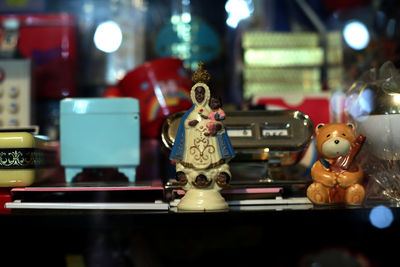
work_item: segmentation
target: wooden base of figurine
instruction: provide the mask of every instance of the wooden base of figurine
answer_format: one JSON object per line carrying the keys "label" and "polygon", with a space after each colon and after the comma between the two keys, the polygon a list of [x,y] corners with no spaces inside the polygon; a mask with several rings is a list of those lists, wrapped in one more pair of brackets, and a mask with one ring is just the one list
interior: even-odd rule
{"label": "wooden base of figurine", "polygon": [[211,189],[196,189],[194,188],[187,191],[184,197],[183,197],[178,205],[178,210],[195,211],[201,211],[220,210],[224,210],[228,209],[228,205],[225,200],[217,190]]}

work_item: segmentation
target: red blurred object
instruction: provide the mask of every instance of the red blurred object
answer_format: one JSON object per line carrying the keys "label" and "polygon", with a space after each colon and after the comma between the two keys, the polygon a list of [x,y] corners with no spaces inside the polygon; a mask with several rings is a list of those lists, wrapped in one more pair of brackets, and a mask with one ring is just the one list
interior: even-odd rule
{"label": "red blurred object", "polygon": [[119,88],[117,87],[111,87],[107,88],[103,95],[103,97],[121,97],[123,96]]}
{"label": "red blurred object", "polygon": [[369,0],[324,0],[324,4],[327,9],[331,11],[334,11],[342,9],[348,9],[357,7],[362,6],[368,5],[371,1]]}
{"label": "red blurred object", "polygon": [[0,82],[2,82],[3,81],[5,77],[5,73],[3,69],[0,69]]}
{"label": "red blurred object", "polygon": [[168,116],[179,111],[188,109],[192,106],[192,102],[190,98],[190,89],[192,85],[189,75],[183,67],[183,63],[180,59],[174,58],[161,58],[147,62],[128,73],[118,84],[118,88],[120,89],[123,96],[132,97],[138,99],[140,103],[141,129],[142,136],[153,138],[159,137],[162,123]]}
{"label": "red blurred object", "polygon": [[34,14],[30,15],[0,15],[0,23],[11,18],[16,19],[20,22],[19,32],[18,49],[23,58],[32,58],[34,81],[34,95],[40,99],[60,99],[66,97],[72,97],[76,96],[76,60],[77,56],[76,51],[76,38],[75,21],[74,17],[68,14]]}
{"label": "red blurred object", "polygon": [[0,189],[0,214],[9,214],[11,213],[11,209],[5,208],[5,204],[8,202],[12,202],[12,199],[11,194],[9,189]]}
{"label": "red blurred object", "polygon": [[[306,95],[300,94],[274,94],[256,97],[253,100],[255,105],[266,105],[268,109],[280,109],[297,110],[309,116],[315,126],[320,123],[330,123],[332,120],[332,114],[330,100],[330,95],[326,93],[321,93],[319,94]],[[298,100],[294,102],[293,99]]]}

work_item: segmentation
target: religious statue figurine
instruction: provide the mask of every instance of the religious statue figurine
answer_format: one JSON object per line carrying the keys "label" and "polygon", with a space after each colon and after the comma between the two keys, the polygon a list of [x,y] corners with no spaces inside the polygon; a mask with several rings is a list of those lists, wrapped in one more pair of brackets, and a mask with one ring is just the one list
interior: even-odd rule
{"label": "religious statue figurine", "polygon": [[[219,192],[223,187],[227,186],[230,180],[231,176],[228,163],[234,156],[234,151],[226,132],[220,119],[215,126],[215,133],[209,135],[209,129],[207,125],[210,121],[209,115],[213,112],[215,117],[216,111],[211,109],[209,103],[211,96],[210,90],[206,83],[210,80],[210,76],[207,71],[203,69],[203,63],[200,61],[198,70],[193,73],[192,80],[195,84],[191,89],[190,95],[193,105],[183,116],[181,120],[170,156],[170,159],[176,163],[176,179],[183,187],[187,192],[178,205],[178,209],[183,210],[216,210],[227,209],[228,205]],[[215,109],[220,109],[220,104]]]}

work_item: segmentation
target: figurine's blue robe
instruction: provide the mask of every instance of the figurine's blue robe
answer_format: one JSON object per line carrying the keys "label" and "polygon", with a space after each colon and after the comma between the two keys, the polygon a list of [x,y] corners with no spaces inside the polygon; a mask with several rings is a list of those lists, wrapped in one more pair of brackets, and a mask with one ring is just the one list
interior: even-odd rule
{"label": "figurine's blue robe", "polygon": [[[175,140],[172,150],[170,154],[170,159],[178,163],[182,159],[185,152],[185,130],[184,123],[187,118],[193,109],[194,109],[195,105],[194,105],[182,116],[180,123]],[[234,151],[226,131],[222,134],[216,136],[219,150],[219,154],[221,158],[227,160],[233,158],[235,155]]]}

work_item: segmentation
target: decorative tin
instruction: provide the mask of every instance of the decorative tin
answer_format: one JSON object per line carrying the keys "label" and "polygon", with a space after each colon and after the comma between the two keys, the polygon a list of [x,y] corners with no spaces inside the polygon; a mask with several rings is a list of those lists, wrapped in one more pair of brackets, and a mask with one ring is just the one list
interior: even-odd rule
{"label": "decorative tin", "polygon": [[46,148],[48,142],[44,139],[38,136],[33,135],[27,132],[0,132],[0,187],[22,187],[31,185],[40,178],[42,169],[53,164],[56,158],[55,151]]}

